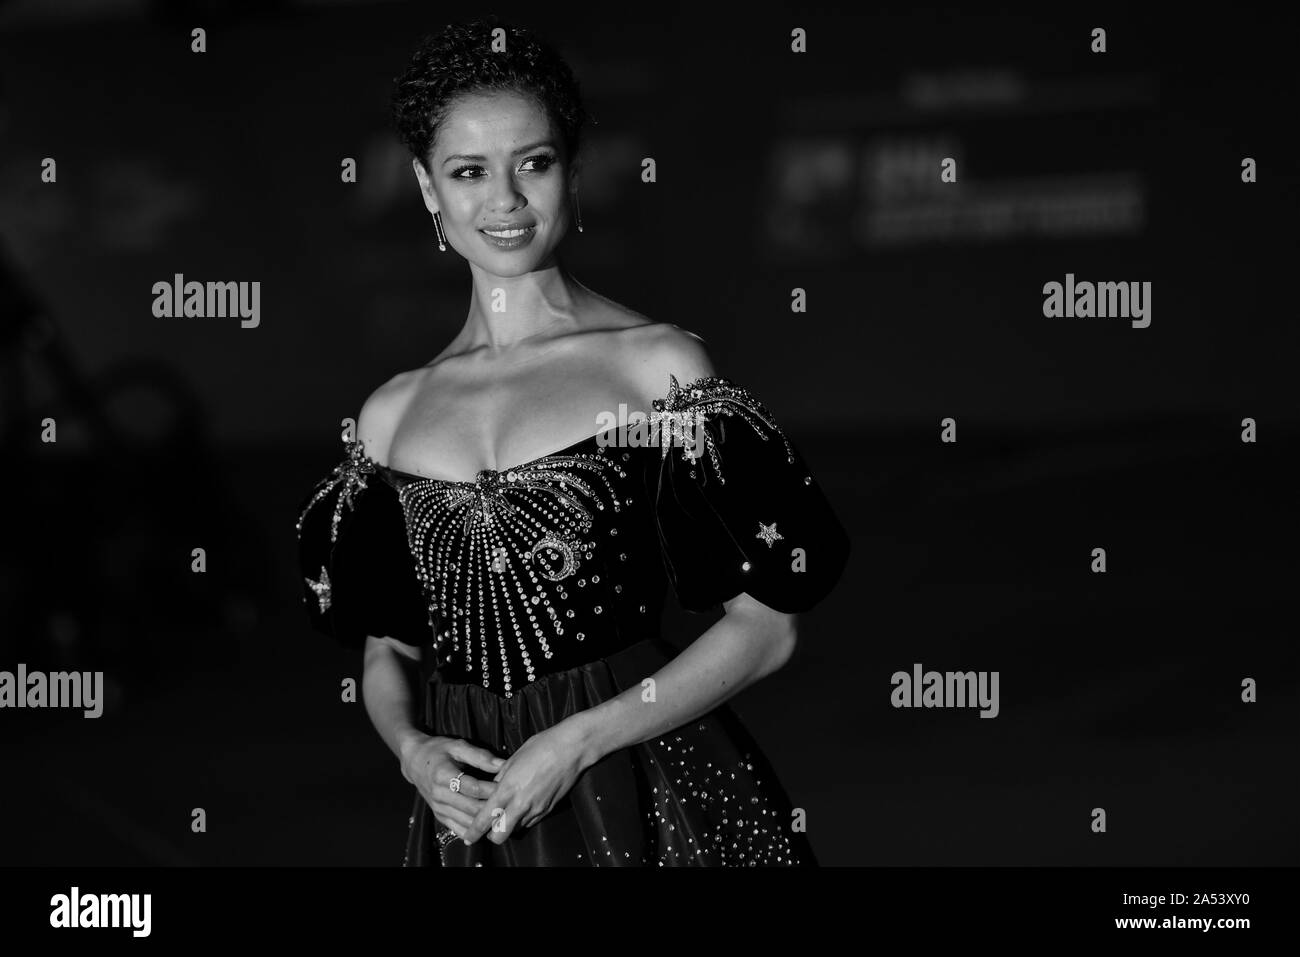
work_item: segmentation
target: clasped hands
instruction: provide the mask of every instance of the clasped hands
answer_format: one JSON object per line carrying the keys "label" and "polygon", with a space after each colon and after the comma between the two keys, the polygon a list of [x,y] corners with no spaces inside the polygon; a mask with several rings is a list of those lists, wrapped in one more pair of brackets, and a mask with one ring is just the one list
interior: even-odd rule
{"label": "clasped hands", "polygon": [[[562,722],[530,737],[509,758],[503,759],[485,749],[458,738],[421,735],[403,752],[402,771],[407,780],[414,784],[429,805],[436,819],[469,845],[485,836],[498,845],[508,839],[516,827],[529,827],[546,816],[567,793],[591,761],[581,735],[571,723]],[[459,775],[459,791],[451,790],[451,780]],[[494,775],[491,780],[475,775],[476,770]]]}

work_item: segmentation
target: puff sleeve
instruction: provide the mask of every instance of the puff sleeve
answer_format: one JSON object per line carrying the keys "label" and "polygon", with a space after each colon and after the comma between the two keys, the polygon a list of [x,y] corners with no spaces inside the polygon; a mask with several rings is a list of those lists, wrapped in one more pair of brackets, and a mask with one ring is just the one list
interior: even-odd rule
{"label": "puff sleeve", "polygon": [[313,628],[349,648],[363,648],[366,635],[389,636],[412,646],[426,646],[433,638],[433,627],[408,544],[404,514],[395,490],[380,475],[359,441],[344,443],[348,456],[314,487],[299,507],[297,527],[301,598]]}
{"label": "puff sleeve", "polygon": [[744,592],[782,613],[805,612],[822,600],[840,579],[850,552],[849,538],[808,466],[767,408],[751,392],[723,377],[702,377],[682,386],[671,376],[668,397],[654,401],[651,421],[662,449],[656,492],[656,518],[665,570],[683,609],[701,612]]}

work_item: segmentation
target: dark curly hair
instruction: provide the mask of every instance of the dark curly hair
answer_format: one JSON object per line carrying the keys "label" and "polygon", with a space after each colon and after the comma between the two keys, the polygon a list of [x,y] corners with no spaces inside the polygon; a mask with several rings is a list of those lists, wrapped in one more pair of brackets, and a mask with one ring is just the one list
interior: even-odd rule
{"label": "dark curly hair", "polygon": [[[570,162],[579,154],[583,129],[590,118],[583,105],[579,86],[567,64],[558,53],[529,30],[502,22],[494,15],[486,19],[446,26],[441,34],[424,36],[403,74],[396,79],[392,99],[393,117],[399,138],[427,171],[436,134],[458,96],[477,92],[510,91],[532,97],[544,107],[561,136]],[[505,31],[505,51],[492,51],[493,31],[499,27]]]}

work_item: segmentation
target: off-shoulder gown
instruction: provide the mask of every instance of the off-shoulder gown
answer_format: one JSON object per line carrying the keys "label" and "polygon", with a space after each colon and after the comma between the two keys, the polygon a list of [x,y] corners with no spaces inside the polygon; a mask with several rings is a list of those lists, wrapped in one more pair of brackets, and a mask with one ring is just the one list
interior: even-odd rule
{"label": "off-shoulder gown", "polygon": [[[344,439],[346,456],[303,500],[296,523],[304,605],[314,628],[358,649],[368,635],[389,636],[422,649],[419,721],[427,734],[459,737],[506,758],[534,734],[633,687],[645,696],[649,678],[677,653],[659,632],[668,582],[684,610],[702,613],[744,592],[781,613],[806,612],[838,582],[849,555],[849,537],[796,447],[755,394],[725,378],[709,375],[682,386],[672,377],[650,415],[506,470],[483,470],[470,482],[424,478],[380,465],[367,457],[360,442]],[[608,755],[587,769],[547,816],[502,842],[437,841],[439,826],[423,797],[415,793],[403,863],[407,866],[807,866],[817,864],[794,804],[756,743],[726,704],[671,731]]]}

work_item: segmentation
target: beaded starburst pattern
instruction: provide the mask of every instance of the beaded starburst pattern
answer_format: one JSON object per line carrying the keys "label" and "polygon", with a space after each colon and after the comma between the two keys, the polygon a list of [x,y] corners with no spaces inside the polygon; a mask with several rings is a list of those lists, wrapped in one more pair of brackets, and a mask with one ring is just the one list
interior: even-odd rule
{"label": "beaded starburst pattern", "polygon": [[725,484],[720,454],[712,432],[706,426],[712,417],[740,416],[764,441],[769,440],[769,433],[778,435],[785,446],[788,462],[794,464],[795,458],[790,441],[771,413],[753,393],[723,377],[713,376],[700,377],[682,387],[671,373],[667,397],[654,400],[649,418],[662,450],[661,459],[666,459],[672,447],[680,447],[684,458],[691,464],[690,477],[697,478],[693,463],[700,457],[699,445],[703,444],[720,482]]}
{"label": "beaded starburst pattern", "polygon": [[330,543],[337,542],[338,527],[345,509],[352,510],[355,506],[354,495],[367,488],[367,478],[376,473],[376,464],[365,454],[363,444],[359,441],[345,441],[347,457],[333,469],[331,475],[322,480],[315,486],[309,499],[298,517],[295,528],[300,539],[305,517],[318,502],[329,495],[336,487],[341,486],[331,519],[330,532]]}
{"label": "beaded starburst pattern", "polygon": [[406,516],[409,545],[433,612],[441,611],[446,627],[440,630],[439,641],[451,655],[463,658],[465,671],[473,671],[476,660],[485,687],[491,687],[491,661],[496,658],[507,697],[512,687],[510,656],[515,648],[529,682],[536,679],[535,658],[552,659],[551,639],[564,636],[568,579],[579,574],[598,546],[592,534],[595,512],[623,509],[612,477],[627,478],[627,472],[602,451],[548,456],[503,472],[483,469],[472,483],[421,478],[404,485],[398,495]]}

